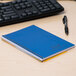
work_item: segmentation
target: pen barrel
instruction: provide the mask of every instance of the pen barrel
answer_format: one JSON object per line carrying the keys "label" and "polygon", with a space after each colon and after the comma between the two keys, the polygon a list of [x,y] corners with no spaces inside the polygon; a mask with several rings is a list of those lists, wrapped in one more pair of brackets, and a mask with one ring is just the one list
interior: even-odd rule
{"label": "pen barrel", "polygon": [[69,30],[67,26],[65,26],[65,33],[68,35],[69,34]]}

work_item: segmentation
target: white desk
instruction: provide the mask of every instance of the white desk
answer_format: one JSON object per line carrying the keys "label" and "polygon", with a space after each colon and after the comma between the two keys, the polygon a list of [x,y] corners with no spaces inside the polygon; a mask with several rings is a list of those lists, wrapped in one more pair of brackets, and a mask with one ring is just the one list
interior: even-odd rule
{"label": "white desk", "polygon": [[[65,53],[54,58],[49,60],[50,61],[44,62],[42,63],[38,61],[30,56],[20,51],[14,47],[7,43],[1,40],[1,36],[4,34],[10,33],[17,30],[21,29],[33,24],[38,26],[62,38],[75,44],[76,44],[76,2],[72,1],[60,1],[60,3],[64,6],[65,10],[65,12],[55,16],[45,18],[41,19],[34,20],[30,21],[17,24],[12,25],[10,26],[0,27],[0,76],[76,76],[76,48],[72,49]],[[70,30],[69,36],[66,36],[64,32],[64,26],[62,22],[62,19],[64,15],[67,15],[68,17],[69,24],[68,22],[69,28],[69,32]]]}

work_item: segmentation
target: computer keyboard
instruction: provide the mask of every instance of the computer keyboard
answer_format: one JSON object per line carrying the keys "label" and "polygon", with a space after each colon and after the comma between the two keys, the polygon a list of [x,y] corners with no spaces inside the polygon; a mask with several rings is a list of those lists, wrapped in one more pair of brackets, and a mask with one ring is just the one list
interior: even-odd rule
{"label": "computer keyboard", "polygon": [[0,3],[0,26],[8,25],[17,23],[21,22],[35,19],[44,17],[51,16],[57,14],[65,9],[55,0],[16,0],[14,1],[13,1],[5,3]]}

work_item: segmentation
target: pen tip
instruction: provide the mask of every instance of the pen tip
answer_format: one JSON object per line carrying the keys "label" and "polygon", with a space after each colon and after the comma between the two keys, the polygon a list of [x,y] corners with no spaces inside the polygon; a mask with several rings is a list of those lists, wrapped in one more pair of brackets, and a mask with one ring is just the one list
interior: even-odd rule
{"label": "pen tip", "polygon": [[68,37],[69,33],[68,30],[67,32],[66,30],[65,32]]}
{"label": "pen tip", "polygon": [[67,37],[69,34],[70,33],[66,33]]}

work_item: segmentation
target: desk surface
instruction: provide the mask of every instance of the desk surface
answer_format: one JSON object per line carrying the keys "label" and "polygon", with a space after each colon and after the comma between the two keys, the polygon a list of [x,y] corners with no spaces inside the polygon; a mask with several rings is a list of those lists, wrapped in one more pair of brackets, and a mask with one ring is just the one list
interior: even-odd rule
{"label": "desk surface", "polygon": [[[42,63],[38,61],[30,56],[20,51],[14,47],[1,40],[1,36],[4,34],[10,33],[17,30],[21,29],[33,24],[38,26],[39,27],[43,28],[43,29],[48,31],[62,38],[75,44],[76,44],[76,2],[72,1],[60,1],[60,3],[64,6],[65,10],[66,11],[58,15],[54,16],[41,19],[34,20],[30,21],[17,24],[12,25],[10,26],[0,27],[0,76],[76,76],[76,48],[72,49],[65,53],[54,58],[49,60],[50,61],[44,62]],[[67,15],[68,17],[69,24],[68,22],[70,32],[69,36],[66,36],[64,32],[64,26],[62,22],[62,19],[64,15]]]}

